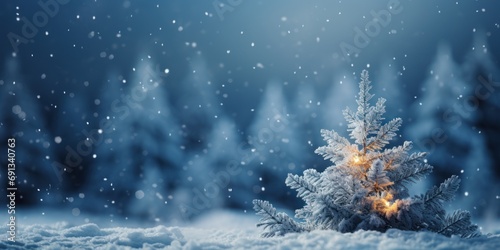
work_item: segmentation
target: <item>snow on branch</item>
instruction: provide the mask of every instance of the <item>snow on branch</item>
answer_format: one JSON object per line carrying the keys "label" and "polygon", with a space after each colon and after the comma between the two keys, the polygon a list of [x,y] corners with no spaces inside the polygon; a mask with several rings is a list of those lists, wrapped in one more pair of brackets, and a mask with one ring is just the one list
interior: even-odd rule
{"label": "snow on branch", "polygon": [[357,117],[361,123],[361,126],[357,126],[353,123],[350,127],[355,126],[352,131],[351,136],[356,139],[356,143],[365,145],[368,132],[369,123],[368,120],[368,115],[370,111],[370,106],[369,102],[373,95],[369,93],[371,88],[370,82],[368,78],[368,71],[363,70],[361,74],[361,80],[359,84],[360,91],[359,91],[357,103],[358,107],[356,114]]}
{"label": "snow on branch", "polygon": [[321,133],[324,139],[324,140],[328,142],[328,146],[322,146],[316,149],[315,152],[316,153],[323,156],[325,160],[330,159],[333,163],[337,163],[342,161],[345,157],[346,153],[345,151],[352,147],[347,139],[339,135],[337,132],[329,130],[321,129]]}
{"label": "snow on branch", "polygon": [[424,158],[426,155],[426,153],[418,152],[420,153],[413,153],[399,165],[399,167],[392,171],[388,174],[393,181],[396,188],[399,186],[404,186],[411,183],[414,183],[432,172],[433,168],[430,164],[425,163]]}
{"label": "snow on branch", "polygon": [[370,168],[367,173],[367,178],[371,185],[372,192],[376,192],[385,190],[388,187],[394,183],[387,177],[387,173],[384,169],[384,165],[383,165],[382,161],[378,160],[374,162]]}
{"label": "snow on branch", "polygon": [[284,235],[284,234],[292,232],[299,232],[304,231],[302,227],[283,212],[277,213],[276,210],[269,202],[260,200],[253,200],[254,210],[256,210],[258,215],[262,216],[260,223],[257,224],[258,227],[264,227],[265,230],[262,234],[263,237],[268,237]]}
{"label": "snow on branch", "polygon": [[427,204],[428,206],[437,207],[442,206],[441,203],[445,201],[451,201],[453,198],[455,193],[459,187],[460,179],[454,175],[446,180],[438,187],[434,187],[425,194],[423,198],[424,204]]}
{"label": "snow on branch", "polygon": [[305,171],[303,176],[289,174],[285,181],[286,185],[293,189],[297,189],[297,197],[303,198],[306,202],[312,199],[312,197],[317,191],[316,185],[318,184],[320,176],[315,170],[310,169]]}
{"label": "snow on branch", "polygon": [[469,211],[456,210],[445,218],[445,221],[442,229],[437,232],[447,236],[457,235],[468,238],[478,236],[477,231],[478,227],[475,225],[471,225],[470,219],[471,217]]}
{"label": "snow on branch", "polygon": [[388,142],[398,135],[395,133],[398,131],[400,126],[402,125],[402,120],[399,118],[397,118],[392,120],[388,123],[381,127],[377,133],[376,137],[372,138],[368,141],[368,145],[366,147],[367,150],[378,150],[390,143]]}

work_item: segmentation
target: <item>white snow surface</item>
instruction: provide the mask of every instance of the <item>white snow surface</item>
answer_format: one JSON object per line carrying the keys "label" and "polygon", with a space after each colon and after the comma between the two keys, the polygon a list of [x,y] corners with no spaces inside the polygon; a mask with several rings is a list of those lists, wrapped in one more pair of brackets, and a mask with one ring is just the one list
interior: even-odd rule
{"label": "white snow surface", "polygon": [[242,216],[233,212],[222,212],[218,211],[204,217],[187,227],[179,227],[157,226],[145,228],[135,227],[111,227],[99,226],[95,223],[85,223],[81,225],[72,225],[67,222],[59,222],[36,224],[18,227],[16,242],[7,241],[5,232],[8,230],[4,223],[0,228],[2,238],[0,242],[0,249],[140,249],[284,249],[500,249],[500,235],[492,235],[488,237],[472,239],[463,239],[456,237],[449,238],[430,232],[412,232],[396,230],[389,230],[385,233],[370,231],[358,231],[354,233],[341,233],[333,231],[315,231],[307,233],[291,234],[282,237],[266,238],[260,237],[260,229],[254,228],[258,218],[251,216]]}

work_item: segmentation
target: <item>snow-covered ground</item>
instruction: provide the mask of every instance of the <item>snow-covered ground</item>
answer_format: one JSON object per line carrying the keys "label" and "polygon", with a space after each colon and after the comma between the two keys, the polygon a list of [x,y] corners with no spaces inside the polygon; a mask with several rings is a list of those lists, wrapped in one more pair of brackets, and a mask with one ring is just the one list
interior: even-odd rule
{"label": "snow-covered ground", "polygon": [[[255,228],[254,224],[258,219],[253,216],[242,216],[233,212],[215,212],[200,219],[188,227],[177,227],[157,226],[145,228],[135,227],[112,227],[100,226],[96,223],[86,223],[79,225],[75,225],[70,222],[43,222],[17,227],[17,239],[15,243],[6,240],[6,235],[0,242],[0,249],[33,249],[37,248],[50,249],[132,249],[136,248],[153,249],[500,249],[500,235],[474,239],[449,238],[429,232],[410,232],[395,230],[390,230],[385,233],[370,231],[362,231],[344,234],[333,231],[314,231],[309,233],[295,234],[290,234],[283,237],[267,238],[261,238],[259,229]],[[4,236],[7,230],[7,226],[1,225],[0,230]]]}

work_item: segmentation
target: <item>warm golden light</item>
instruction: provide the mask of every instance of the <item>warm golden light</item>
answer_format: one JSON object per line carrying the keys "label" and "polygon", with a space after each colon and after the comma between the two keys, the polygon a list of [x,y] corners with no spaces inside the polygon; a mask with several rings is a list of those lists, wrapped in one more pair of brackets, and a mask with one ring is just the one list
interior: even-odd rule
{"label": "warm golden light", "polygon": [[372,209],[380,213],[385,215],[388,218],[397,214],[398,210],[398,200],[393,200],[393,195],[389,192],[382,192],[384,193],[372,197]]}
{"label": "warm golden light", "polygon": [[360,162],[360,158],[357,156],[355,156],[353,160],[355,164],[356,163],[359,163]]}
{"label": "warm golden light", "polygon": [[386,202],[387,206],[383,211],[385,213],[386,217],[390,217],[396,215],[398,211],[398,206],[396,202],[395,202],[391,204],[388,202]]}
{"label": "warm golden light", "polygon": [[386,206],[389,207],[390,207],[391,203],[390,205],[390,202],[384,199],[385,200],[383,200]]}

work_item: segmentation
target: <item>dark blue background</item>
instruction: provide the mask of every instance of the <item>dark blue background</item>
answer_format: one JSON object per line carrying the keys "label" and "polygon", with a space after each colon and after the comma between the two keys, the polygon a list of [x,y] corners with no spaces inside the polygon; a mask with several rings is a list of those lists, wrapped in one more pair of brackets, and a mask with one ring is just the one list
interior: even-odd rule
{"label": "dark blue background", "polygon": [[[372,19],[371,11],[378,12],[388,9],[388,1],[146,1],[70,1],[58,10],[27,44],[20,44],[15,51],[8,37],[13,33],[22,36],[24,21],[16,21],[17,16],[31,19],[43,10],[38,3],[7,0],[0,3],[0,58],[4,66],[0,74],[1,106],[0,115],[1,141],[12,135],[18,137],[18,168],[20,185],[24,185],[20,205],[35,207],[79,207],[83,211],[153,219],[178,217],[179,205],[194,196],[192,188],[198,186],[202,190],[203,184],[190,184],[187,178],[222,169],[208,164],[204,172],[194,171],[195,159],[216,153],[210,150],[213,137],[209,136],[222,118],[235,123],[235,145],[245,144],[259,120],[274,119],[262,112],[268,87],[275,83],[282,88],[287,109],[289,133],[285,139],[294,140],[293,135],[307,134],[307,139],[295,139],[296,147],[279,155],[263,155],[243,172],[254,171],[252,175],[239,175],[226,186],[235,191],[219,190],[219,202],[195,213],[226,206],[243,211],[251,209],[250,201],[255,198],[273,199],[293,210],[302,204],[283,184],[287,172],[300,172],[309,167],[323,169],[329,164],[313,153],[316,147],[323,144],[319,137],[319,128],[345,130],[336,120],[330,125],[323,117],[333,87],[350,101],[331,110],[353,107],[355,96],[338,83],[341,78],[355,89],[359,73],[366,68],[370,69],[376,97],[388,97],[388,118],[402,116],[404,121],[401,141],[417,139],[416,150],[431,151],[430,162],[436,166],[435,177],[428,179],[428,184],[437,183],[452,174],[460,174],[467,180],[474,171],[459,172],[464,169],[475,169],[473,163],[454,162],[455,155],[473,158],[468,142],[449,140],[431,147],[418,142],[418,138],[428,138],[433,129],[451,127],[437,114],[431,127],[419,126],[417,121],[434,115],[419,111],[419,105],[432,87],[423,83],[434,78],[431,72],[443,48],[449,48],[449,53],[469,90],[480,84],[478,76],[491,76],[499,82],[500,5],[494,1],[401,1],[399,14],[392,15],[389,24],[373,37],[357,56],[343,57],[341,43],[353,44],[356,28],[363,30]],[[162,203],[163,209],[144,213],[124,209],[134,197],[137,186],[124,187],[124,193],[112,198],[124,202],[115,208],[105,196],[101,202],[90,190],[98,184],[91,176],[100,176],[96,160],[91,153],[83,158],[82,167],[57,179],[53,169],[53,161],[63,162],[68,153],[66,146],[74,147],[86,138],[81,129],[97,129],[99,120],[110,112],[109,103],[127,93],[137,77],[132,69],[142,60],[157,74],[155,79],[163,84],[156,90],[165,94],[171,114],[167,118],[179,126],[179,140],[171,145],[180,150],[180,156],[154,162],[162,175],[163,196],[172,195],[171,203]],[[485,187],[500,180],[500,148],[496,142],[500,139],[498,111],[499,88],[495,88],[488,100],[482,100],[471,119],[461,117],[464,127],[484,135],[484,153],[478,161],[491,173]],[[498,217],[499,204],[498,189],[487,193],[475,192],[473,205],[466,205],[469,210],[482,204],[474,216],[484,218],[493,214]],[[144,140],[146,145],[131,150],[143,163],[125,163],[131,166],[141,166],[126,182],[145,182],[148,155],[141,154],[142,147],[157,147],[155,143]],[[311,102],[318,109],[303,112],[318,112],[315,116],[304,119],[299,116],[301,105],[294,101],[304,90],[310,87],[314,92]],[[227,149],[220,152],[210,164],[225,166],[232,153]],[[135,142],[162,134],[146,129],[131,140]],[[123,87],[107,93],[109,82],[127,79]],[[27,118],[19,120],[13,110],[16,104],[27,110]],[[383,88],[382,76],[396,82],[397,90]],[[275,167],[274,161],[284,163],[280,170],[261,170],[262,166]],[[217,2],[226,3],[227,11],[218,16]],[[458,96],[442,97],[452,105]],[[104,138],[121,138],[118,133],[105,134]],[[186,112],[186,107],[199,107],[193,114]],[[21,82],[22,87],[12,88],[12,81]],[[120,168],[123,163],[114,162],[109,168]],[[486,48],[487,52],[474,58],[475,53]],[[491,68],[481,64],[489,57]],[[55,136],[61,136],[62,143],[54,143]],[[297,168],[291,168],[287,161],[294,162]],[[5,175],[3,169],[0,178],[4,183]],[[127,137],[133,126],[121,137]],[[12,93],[23,91],[14,98]],[[96,105],[96,98],[104,103]],[[83,193],[86,198],[76,198]],[[294,158],[298,151],[301,158]],[[6,156],[1,155],[3,165]],[[21,137],[18,132],[25,129]]]}

